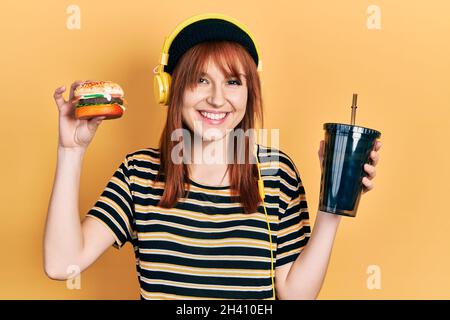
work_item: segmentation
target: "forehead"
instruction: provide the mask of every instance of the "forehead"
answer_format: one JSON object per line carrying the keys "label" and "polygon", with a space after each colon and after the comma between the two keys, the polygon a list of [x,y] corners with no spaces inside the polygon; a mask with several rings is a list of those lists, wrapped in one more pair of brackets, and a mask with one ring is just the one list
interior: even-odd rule
{"label": "forehead", "polygon": [[200,70],[202,74],[218,76],[222,75],[224,76],[228,76],[233,74],[233,67],[235,67],[238,73],[244,75],[244,70],[240,62],[236,60],[232,62],[228,62],[223,59],[218,60],[217,62],[215,58],[210,57],[205,63],[202,69]]}

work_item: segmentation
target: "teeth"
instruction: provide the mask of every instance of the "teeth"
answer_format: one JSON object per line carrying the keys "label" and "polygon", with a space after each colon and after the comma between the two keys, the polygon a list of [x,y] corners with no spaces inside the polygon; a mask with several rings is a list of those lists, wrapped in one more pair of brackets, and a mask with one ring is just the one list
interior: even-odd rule
{"label": "teeth", "polygon": [[200,113],[205,117],[214,120],[218,120],[223,119],[226,115],[228,113],[217,113],[219,114],[214,113],[210,113],[202,111]]}

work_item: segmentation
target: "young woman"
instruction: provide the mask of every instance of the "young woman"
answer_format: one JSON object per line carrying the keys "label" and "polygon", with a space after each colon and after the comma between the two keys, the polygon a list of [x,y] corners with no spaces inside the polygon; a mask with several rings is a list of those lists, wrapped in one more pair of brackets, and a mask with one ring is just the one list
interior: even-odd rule
{"label": "young woman", "polygon": [[[80,174],[83,157],[102,119],[78,120],[74,118],[73,91],[82,81],[72,83],[68,102],[63,99],[64,87],[56,89],[54,96],[59,110],[59,133],[57,169],[47,219],[44,243],[45,272],[52,279],[67,280],[67,266],[76,265],[83,272],[112,245],[119,250],[128,241],[134,246],[141,299],[292,299],[315,299],[323,283],[335,235],[341,216],[318,211],[312,235],[305,192],[298,170],[288,155],[277,148],[258,144],[254,154],[252,138],[233,135],[237,129],[247,131],[256,127],[256,119],[262,120],[261,87],[254,55],[238,41],[225,40],[219,31],[214,38],[202,41],[186,49],[170,71],[172,78],[166,123],[158,148],[144,148],[128,153],[108,183],[100,198],[81,223],[79,219],[78,196]],[[370,177],[363,179],[364,191],[372,190],[380,145],[379,141],[371,154],[372,164],[364,167]],[[266,196],[262,200],[257,185],[258,173],[257,166],[249,161],[254,156],[258,156]],[[236,163],[238,153],[245,154],[246,163]],[[182,130],[181,139],[174,139],[176,130]],[[323,151],[323,140],[319,149],[320,162]],[[204,161],[214,153],[214,162]],[[218,29],[228,27],[221,24]]]}

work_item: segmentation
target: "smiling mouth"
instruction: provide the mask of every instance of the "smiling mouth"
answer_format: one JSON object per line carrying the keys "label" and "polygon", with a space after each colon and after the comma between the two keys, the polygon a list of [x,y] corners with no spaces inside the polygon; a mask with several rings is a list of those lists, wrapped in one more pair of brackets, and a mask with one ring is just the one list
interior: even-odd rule
{"label": "smiling mouth", "polygon": [[224,112],[212,113],[204,111],[198,110],[198,112],[205,121],[209,123],[215,124],[219,124],[223,122],[227,117],[230,113],[231,112]]}

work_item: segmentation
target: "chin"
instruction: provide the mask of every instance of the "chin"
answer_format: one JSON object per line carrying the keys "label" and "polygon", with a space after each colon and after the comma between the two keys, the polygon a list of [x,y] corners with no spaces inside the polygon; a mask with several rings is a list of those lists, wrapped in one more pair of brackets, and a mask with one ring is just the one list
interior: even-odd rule
{"label": "chin", "polygon": [[226,134],[224,132],[223,134],[217,135],[210,135],[204,134],[201,136],[203,141],[216,141],[223,140],[226,136]]}

